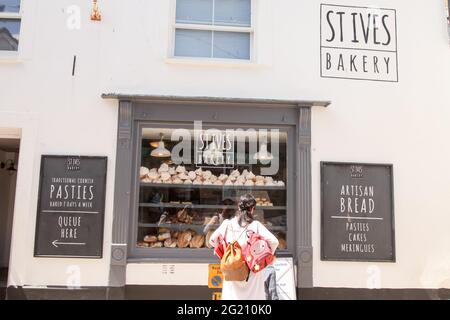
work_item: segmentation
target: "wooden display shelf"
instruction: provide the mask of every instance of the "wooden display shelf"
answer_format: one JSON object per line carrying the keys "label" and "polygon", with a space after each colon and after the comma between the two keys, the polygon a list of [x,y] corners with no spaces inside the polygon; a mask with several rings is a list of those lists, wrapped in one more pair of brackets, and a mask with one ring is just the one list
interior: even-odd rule
{"label": "wooden display shelf", "polygon": [[[184,208],[186,207],[192,209],[237,209],[237,206],[214,205],[198,204],[187,204],[165,203],[139,203],[139,207],[162,208]],[[257,205],[256,210],[286,210],[286,206],[258,206]]]}
{"label": "wooden display shelf", "polygon": [[227,190],[254,190],[263,191],[282,190],[286,190],[286,186],[225,186],[213,185],[181,184],[159,183],[150,183],[140,182],[141,187],[164,188],[175,188],[198,189],[204,189]]}
{"label": "wooden display shelf", "polygon": [[[191,229],[195,231],[199,230],[201,231],[197,233],[202,233],[205,227],[205,225],[194,224],[174,223],[167,224],[167,223],[162,224],[152,223],[138,223],[138,226],[144,228],[169,228],[173,229],[184,230]],[[286,231],[286,227],[282,226],[266,226],[267,229],[273,231]],[[209,226],[211,230],[213,228],[217,228],[220,226],[217,224]]]}

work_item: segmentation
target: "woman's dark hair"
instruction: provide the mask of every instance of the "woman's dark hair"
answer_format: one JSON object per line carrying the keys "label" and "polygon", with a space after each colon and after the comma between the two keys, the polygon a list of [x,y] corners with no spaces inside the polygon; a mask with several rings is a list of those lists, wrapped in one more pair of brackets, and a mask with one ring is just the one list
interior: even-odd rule
{"label": "woman's dark hair", "polygon": [[256,205],[256,201],[254,197],[250,194],[246,194],[242,196],[241,196],[239,201],[238,208],[239,209],[238,214],[238,222],[240,226],[243,226],[251,223],[254,219],[252,212],[253,209]]}
{"label": "woman's dark hair", "polygon": [[[223,219],[229,219],[233,217],[236,209],[228,208],[226,209],[225,209],[221,212]],[[235,205],[235,203],[232,199],[228,198],[227,198],[222,201],[222,205],[229,206],[231,207]]]}

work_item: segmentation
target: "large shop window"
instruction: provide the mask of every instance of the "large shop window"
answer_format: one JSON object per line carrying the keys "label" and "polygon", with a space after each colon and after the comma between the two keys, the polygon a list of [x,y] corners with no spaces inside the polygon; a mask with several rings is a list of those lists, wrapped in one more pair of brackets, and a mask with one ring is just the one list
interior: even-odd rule
{"label": "large shop window", "polygon": [[251,0],[176,0],[176,7],[175,39],[174,48],[174,56],[179,57],[213,58],[251,60],[252,29],[251,14]]}
{"label": "large shop window", "polygon": [[21,15],[20,10],[21,0],[0,0],[0,52],[3,51],[18,51],[19,43],[19,38],[21,23]]}
{"label": "large shop window", "polygon": [[[222,220],[233,216],[237,209],[237,202],[240,196],[247,193],[253,194],[257,201],[257,208],[255,218],[264,224],[276,235],[280,242],[279,250],[286,250],[287,220],[287,133],[280,130],[261,130],[255,129],[243,130],[215,129],[212,133],[208,131],[195,131],[191,129],[158,127],[140,129],[140,148],[138,158],[140,167],[137,171],[136,223],[132,232],[137,250],[142,254],[157,257],[161,251],[172,257],[192,257],[193,253],[203,252],[205,257],[213,257],[208,242],[210,235],[220,224]],[[181,156],[184,164],[176,165],[173,160],[180,161]]]}

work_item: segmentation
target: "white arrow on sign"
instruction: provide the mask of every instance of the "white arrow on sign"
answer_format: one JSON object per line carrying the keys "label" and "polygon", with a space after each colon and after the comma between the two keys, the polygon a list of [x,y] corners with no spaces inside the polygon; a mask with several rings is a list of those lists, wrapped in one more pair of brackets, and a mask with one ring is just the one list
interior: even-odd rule
{"label": "white arrow on sign", "polygon": [[86,243],[82,243],[66,242],[60,242],[57,240],[55,240],[52,242],[53,246],[58,247],[58,245],[86,245]]}

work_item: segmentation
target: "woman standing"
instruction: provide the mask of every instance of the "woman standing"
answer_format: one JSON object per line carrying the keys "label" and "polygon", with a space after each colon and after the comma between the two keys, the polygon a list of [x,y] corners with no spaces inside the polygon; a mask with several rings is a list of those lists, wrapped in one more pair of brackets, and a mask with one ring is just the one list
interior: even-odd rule
{"label": "woman standing", "polygon": [[[237,241],[244,251],[248,240],[248,230],[260,235],[269,243],[273,255],[278,245],[278,240],[263,224],[258,221],[254,220],[254,215],[256,204],[255,198],[252,195],[248,194],[241,197],[238,206],[238,210],[233,218],[229,220],[224,220],[220,226],[212,235],[210,239],[210,244],[215,248],[220,245],[221,240],[229,244],[234,241]],[[253,273],[251,270],[247,281],[223,281],[222,300],[266,300],[265,287],[265,278],[263,272]]]}

